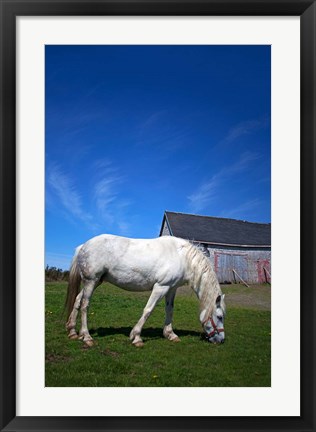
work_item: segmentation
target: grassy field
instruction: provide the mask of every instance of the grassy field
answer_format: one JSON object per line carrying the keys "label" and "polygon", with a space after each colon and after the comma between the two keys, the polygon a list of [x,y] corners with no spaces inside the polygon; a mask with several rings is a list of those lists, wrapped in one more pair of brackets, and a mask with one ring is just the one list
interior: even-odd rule
{"label": "grassy field", "polygon": [[222,286],[222,290],[226,295],[227,315],[225,323],[226,342],[221,345],[213,345],[201,339],[201,326],[198,319],[198,301],[193,291],[186,288],[179,289],[175,300],[174,321],[174,329],[182,341],[178,343],[171,342],[162,337],[162,329],[164,321],[164,300],[158,305],[144,327],[142,337],[145,344],[143,348],[137,348],[132,345],[128,337],[131,330],[140,317],[149,293],[130,293],[107,284],[100,286],[93,295],[88,315],[90,332],[96,343],[94,347],[86,349],[81,342],[68,340],[65,328],[65,320],[62,316],[67,284],[63,282],[46,284],[46,351],[45,355],[46,365],[45,384],[49,387],[82,387],[86,386],[115,387],[135,386],[144,387],[180,387],[184,386],[209,387],[225,386],[229,387],[270,386],[271,365],[270,350],[271,329],[270,324],[270,286],[266,285],[247,287],[240,285],[232,285]]}

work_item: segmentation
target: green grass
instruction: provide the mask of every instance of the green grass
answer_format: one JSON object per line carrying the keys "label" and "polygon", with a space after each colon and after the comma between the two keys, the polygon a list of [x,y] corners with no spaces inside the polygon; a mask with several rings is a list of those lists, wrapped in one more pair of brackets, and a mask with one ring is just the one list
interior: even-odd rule
{"label": "green grass", "polygon": [[[261,307],[260,296],[263,291],[258,286],[249,293],[248,288],[237,285],[222,288],[226,294],[227,314],[225,325],[226,342],[221,345],[213,345],[201,339],[201,326],[198,319],[198,301],[193,292],[181,291],[176,295],[173,328],[181,339],[180,343],[173,343],[162,337],[162,330],[164,319],[164,300],[158,305],[144,327],[142,334],[145,347],[137,348],[132,345],[128,337],[131,330],[140,317],[150,293],[130,293],[107,284],[99,287],[94,294],[91,301],[88,318],[89,330],[96,343],[94,347],[86,349],[81,342],[68,340],[65,328],[65,319],[61,316],[67,287],[66,283],[46,283],[46,374],[45,378],[46,386],[71,387],[95,386],[112,387],[137,386],[141,387],[224,386],[232,387],[239,386],[270,386],[271,363],[270,352],[270,311]],[[240,301],[229,302],[229,298],[237,294],[258,297],[258,308],[255,300],[243,307]]]}

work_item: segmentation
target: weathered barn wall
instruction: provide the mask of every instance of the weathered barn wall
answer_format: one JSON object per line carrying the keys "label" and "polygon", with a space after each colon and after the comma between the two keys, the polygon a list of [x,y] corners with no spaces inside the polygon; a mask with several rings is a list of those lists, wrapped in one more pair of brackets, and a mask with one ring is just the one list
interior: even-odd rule
{"label": "weathered barn wall", "polygon": [[271,250],[249,249],[240,249],[236,248],[232,249],[226,248],[216,248],[208,247],[211,261],[220,283],[228,283],[241,282],[240,278],[247,283],[260,283],[271,282],[270,278],[271,272]]}
{"label": "weathered barn wall", "polygon": [[164,221],[164,223],[161,234],[163,236],[167,235],[171,235],[171,234],[166,221]]}

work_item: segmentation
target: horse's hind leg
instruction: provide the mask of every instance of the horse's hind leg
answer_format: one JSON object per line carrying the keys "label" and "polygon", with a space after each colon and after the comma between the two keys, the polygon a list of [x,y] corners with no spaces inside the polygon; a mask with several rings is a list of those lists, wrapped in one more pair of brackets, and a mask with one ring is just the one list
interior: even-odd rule
{"label": "horse's hind leg", "polygon": [[159,284],[155,284],[153,290],[145,307],[142,315],[140,319],[137,323],[132,330],[130,334],[130,339],[134,345],[138,347],[143,346],[143,342],[140,336],[143,326],[155,307],[158,302],[165,296],[169,289],[169,286],[160,286]]}
{"label": "horse's hind leg", "polygon": [[89,333],[88,329],[87,318],[87,314],[91,297],[95,288],[102,283],[98,280],[84,280],[83,282],[84,286],[82,291],[81,310],[81,328],[79,334],[79,339],[83,341],[87,346],[93,346],[93,340]]}
{"label": "horse's hind leg", "polygon": [[180,338],[173,332],[172,323],[174,304],[174,300],[176,292],[176,288],[175,288],[173,289],[172,289],[166,294],[165,299],[165,309],[166,317],[163,332],[164,337],[174,342],[179,342]]}
{"label": "horse's hind leg", "polygon": [[83,289],[77,296],[74,305],[73,309],[71,313],[67,322],[66,327],[68,331],[68,337],[71,339],[76,339],[79,337],[78,336],[75,329],[78,312],[80,307],[83,294]]}

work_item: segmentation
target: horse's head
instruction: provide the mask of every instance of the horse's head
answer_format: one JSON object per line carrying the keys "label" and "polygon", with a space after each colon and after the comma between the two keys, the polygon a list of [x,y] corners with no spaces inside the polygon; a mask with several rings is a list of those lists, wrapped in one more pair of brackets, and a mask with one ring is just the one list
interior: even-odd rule
{"label": "horse's head", "polygon": [[216,344],[223,343],[225,339],[224,323],[225,313],[225,307],[224,300],[225,294],[217,296],[216,302],[216,306],[210,316],[203,318],[202,323],[205,334],[205,336],[208,341]]}

